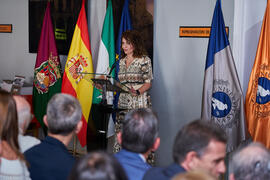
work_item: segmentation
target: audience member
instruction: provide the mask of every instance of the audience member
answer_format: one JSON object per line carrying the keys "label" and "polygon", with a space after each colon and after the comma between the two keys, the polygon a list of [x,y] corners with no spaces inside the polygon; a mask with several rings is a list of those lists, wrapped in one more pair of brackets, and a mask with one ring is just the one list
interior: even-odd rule
{"label": "audience member", "polygon": [[75,165],[69,178],[69,180],[127,180],[127,178],[125,173],[123,169],[117,160],[112,156],[104,152],[91,152],[93,153],[88,154],[80,159]]}
{"label": "audience member", "polygon": [[123,124],[122,132],[118,132],[118,141],[122,146],[122,150],[115,155],[115,156],[123,167],[129,179],[130,180],[138,180],[142,179],[146,171],[151,167],[146,161],[147,158],[151,151],[155,151],[158,147],[160,142],[158,135],[158,121],[156,116],[151,109],[145,108],[141,108],[143,109],[138,109],[132,110],[126,114]]}
{"label": "audience member", "polygon": [[171,179],[175,175],[182,172],[199,169],[204,170],[208,172],[212,175],[216,177],[225,172],[226,168],[224,163],[224,159],[226,154],[226,138],[223,131],[219,128],[213,125],[208,123],[208,124],[200,120],[198,120],[190,123],[183,127],[178,133],[175,139],[173,149],[173,157],[174,163],[167,167],[163,168],[152,168],[145,174],[144,179],[147,180],[153,179],[158,180],[164,180]]}
{"label": "audience member", "polygon": [[30,148],[40,143],[40,140],[32,136],[28,136],[24,135],[32,119],[31,118],[31,107],[29,103],[21,96],[13,96],[14,99],[16,103],[18,120],[19,130],[18,140],[20,149],[21,152],[23,153]]}
{"label": "audience member", "polygon": [[258,143],[251,143],[248,145],[238,150],[233,154],[232,159],[230,166],[231,169],[230,180],[269,180],[270,178],[270,154],[269,152],[262,144]]}
{"label": "audience member", "polygon": [[43,119],[45,124],[48,128],[48,136],[39,144],[31,148],[24,153],[26,158],[30,165],[29,169],[32,180],[62,180],[67,179],[70,172],[74,164],[75,160],[73,156],[68,152],[67,147],[72,138],[74,134],[79,132],[81,128],[82,124],[81,119],[82,113],[80,105],[77,99],[70,95],[66,94],[55,94],[48,103],[47,108],[46,114]]}
{"label": "audience member", "polygon": [[19,149],[18,138],[18,123],[16,105],[12,95],[7,92],[0,90],[0,133],[1,140],[0,147],[1,145],[0,159],[1,163],[0,168],[0,180],[19,180],[23,179],[27,180],[30,179],[29,175],[24,158]]}
{"label": "audience member", "polygon": [[179,175],[174,176],[172,180],[216,180],[218,179],[214,177],[208,173],[207,173],[204,171],[198,170],[194,170],[196,171],[191,171],[183,173],[177,174]]}

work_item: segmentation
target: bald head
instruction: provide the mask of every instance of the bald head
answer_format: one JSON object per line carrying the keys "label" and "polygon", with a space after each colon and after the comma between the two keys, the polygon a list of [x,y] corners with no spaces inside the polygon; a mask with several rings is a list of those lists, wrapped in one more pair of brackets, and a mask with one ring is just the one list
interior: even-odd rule
{"label": "bald head", "polygon": [[233,176],[234,177],[230,179],[241,180],[249,180],[270,179],[270,154],[268,150],[262,144],[258,143],[250,143],[250,144],[242,149],[239,150],[234,154],[232,158],[231,169]]}
{"label": "bald head", "polygon": [[15,99],[16,104],[18,119],[20,133],[24,133],[28,126],[31,120],[31,109],[30,105],[26,100],[26,99],[21,96],[14,96],[14,101]]}

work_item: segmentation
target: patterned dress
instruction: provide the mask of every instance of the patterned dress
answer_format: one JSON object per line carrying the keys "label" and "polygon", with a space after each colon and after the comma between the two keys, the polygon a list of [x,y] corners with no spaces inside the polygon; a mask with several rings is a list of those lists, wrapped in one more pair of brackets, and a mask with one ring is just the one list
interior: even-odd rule
{"label": "patterned dress", "polygon": [[[127,68],[126,67],[126,57],[120,60],[119,65],[119,71],[118,76],[120,83],[130,88],[132,87],[136,90],[143,86],[144,83],[151,83],[151,82],[153,78],[152,71],[152,67],[150,58],[146,56],[141,57],[143,58],[135,58]],[[128,93],[121,93],[119,97],[118,106],[119,109],[127,109],[117,114],[117,117],[115,125],[115,132],[116,134],[121,131],[122,127],[122,122],[126,113],[130,110],[138,108],[146,108],[151,107],[151,104],[150,97],[147,91],[137,96],[133,96],[132,94]],[[121,146],[116,140],[113,148],[114,152],[119,152],[121,148]],[[150,159],[150,163],[152,164],[151,160]]]}

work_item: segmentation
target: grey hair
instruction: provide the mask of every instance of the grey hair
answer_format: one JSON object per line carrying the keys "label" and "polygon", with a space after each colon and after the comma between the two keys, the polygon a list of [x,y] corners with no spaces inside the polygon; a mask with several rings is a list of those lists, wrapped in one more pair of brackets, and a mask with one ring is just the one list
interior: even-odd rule
{"label": "grey hair", "polygon": [[80,104],[77,99],[70,95],[66,94],[59,94],[61,93],[54,95],[49,102],[47,108],[47,113],[48,131],[53,134],[57,134],[66,135],[70,134],[75,129],[77,125],[81,119],[82,115],[82,112]]}
{"label": "grey hair", "polygon": [[270,179],[270,154],[269,152],[262,144],[258,143],[251,143],[245,147],[243,147],[238,150],[233,154],[231,164],[231,171],[234,175],[235,180],[255,180]]}
{"label": "grey hair", "polygon": [[19,131],[20,134],[23,134],[28,127],[31,121],[31,111],[30,107],[26,106],[26,107],[21,108],[23,109],[18,109],[17,111],[18,115],[18,119]]}

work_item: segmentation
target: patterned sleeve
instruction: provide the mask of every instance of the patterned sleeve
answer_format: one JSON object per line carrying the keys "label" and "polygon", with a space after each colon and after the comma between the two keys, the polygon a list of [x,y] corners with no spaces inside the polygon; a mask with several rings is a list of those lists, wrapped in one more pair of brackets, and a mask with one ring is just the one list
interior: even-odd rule
{"label": "patterned sleeve", "polygon": [[142,62],[141,66],[141,70],[143,75],[143,79],[145,83],[151,83],[151,81],[153,78],[152,71],[152,67],[150,58],[147,56],[143,57],[145,59]]}

